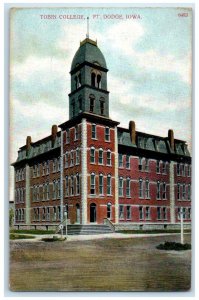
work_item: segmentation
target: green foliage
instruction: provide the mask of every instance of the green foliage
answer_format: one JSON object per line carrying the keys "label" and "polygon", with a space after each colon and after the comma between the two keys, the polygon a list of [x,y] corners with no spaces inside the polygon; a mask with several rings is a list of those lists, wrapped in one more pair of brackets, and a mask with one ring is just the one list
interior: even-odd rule
{"label": "green foliage", "polygon": [[31,239],[35,238],[35,237],[31,235],[27,235],[17,234],[12,233],[10,234],[10,238],[11,240],[22,239]]}
{"label": "green foliage", "polygon": [[9,211],[9,226],[12,227],[14,222],[14,212],[13,208],[10,208]]}
{"label": "green foliage", "polygon": [[42,241],[47,242],[49,242],[62,241],[66,240],[66,237],[53,236],[53,237],[42,238]]}
{"label": "green foliage", "polygon": [[187,244],[183,244],[174,242],[169,242],[167,241],[163,244],[159,244],[156,248],[160,250],[175,250],[175,251],[190,250],[191,248],[191,244],[185,243]]}
{"label": "green foliage", "polygon": [[28,230],[23,229],[19,230],[13,229],[9,231],[11,232],[9,233],[20,233],[31,234],[40,235],[53,234],[56,232],[52,230],[36,230],[32,229]]}

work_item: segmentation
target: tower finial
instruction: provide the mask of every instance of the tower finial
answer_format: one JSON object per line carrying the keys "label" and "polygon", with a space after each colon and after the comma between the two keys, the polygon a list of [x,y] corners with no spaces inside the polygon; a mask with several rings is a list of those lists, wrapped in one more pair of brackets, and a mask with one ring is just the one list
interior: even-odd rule
{"label": "tower finial", "polygon": [[89,38],[89,17],[87,17],[87,31],[86,38]]}

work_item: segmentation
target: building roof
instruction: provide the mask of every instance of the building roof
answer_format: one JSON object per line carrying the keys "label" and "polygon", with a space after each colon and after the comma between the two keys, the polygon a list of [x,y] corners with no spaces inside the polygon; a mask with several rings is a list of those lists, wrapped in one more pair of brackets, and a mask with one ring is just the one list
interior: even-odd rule
{"label": "building roof", "polygon": [[164,154],[174,154],[186,156],[190,157],[190,153],[189,152],[188,147],[185,141],[174,139],[174,152],[171,148],[168,137],[163,137],[145,133],[143,132],[136,131],[136,143],[134,144],[132,143],[130,133],[128,129],[124,128],[118,127],[118,145],[135,148],[147,150]]}
{"label": "building roof", "polygon": [[85,40],[80,43],[80,46],[75,55],[72,62],[71,67],[71,71],[79,65],[85,62],[87,62],[98,65],[104,68],[107,68],[105,59],[101,51],[98,47],[96,42],[88,38],[85,39]]}

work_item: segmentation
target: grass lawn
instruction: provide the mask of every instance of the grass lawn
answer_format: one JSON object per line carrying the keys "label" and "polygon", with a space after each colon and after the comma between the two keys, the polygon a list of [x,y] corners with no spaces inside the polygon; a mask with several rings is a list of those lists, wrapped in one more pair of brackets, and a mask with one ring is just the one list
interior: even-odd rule
{"label": "grass lawn", "polygon": [[[116,239],[109,238],[103,239],[70,241],[47,243],[40,241],[10,241],[10,287],[12,291],[184,291],[190,289],[191,281],[191,250],[183,251],[168,251],[156,249],[156,246],[166,241],[175,242],[179,242],[180,236],[178,235],[142,237],[138,238]],[[185,237],[185,243],[190,243],[192,235],[188,234]]]}

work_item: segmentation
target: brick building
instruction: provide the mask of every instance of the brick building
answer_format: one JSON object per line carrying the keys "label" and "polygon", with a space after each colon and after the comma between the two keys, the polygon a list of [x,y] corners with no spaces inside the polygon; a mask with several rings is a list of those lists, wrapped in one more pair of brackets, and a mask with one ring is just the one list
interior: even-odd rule
{"label": "brick building", "polygon": [[191,222],[191,157],[185,141],[175,139],[173,130],[169,130],[167,138],[136,131],[135,121],[130,121],[128,129],[119,127],[119,122],[109,118],[109,92],[107,88],[107,68],[105,59],[96,42],[86,38],[81,44],[73,59],[71,67],[71,91],[69,95],[69,120],[59,126],[53,125],[50,135],[36,142],[32,142],[31,137],[27,137],[25,145],[19,149],[17,161],[12,164],[15,170],[15,225],[20,226],[50,227],[60,223],[63,219],[63,213],[67,211],[69,224],[103,224],[106,219],[117,225],[132,227],[162,227],[173,226],[179,223],[179,211],[182,206],[184,220],[188,226]]}

